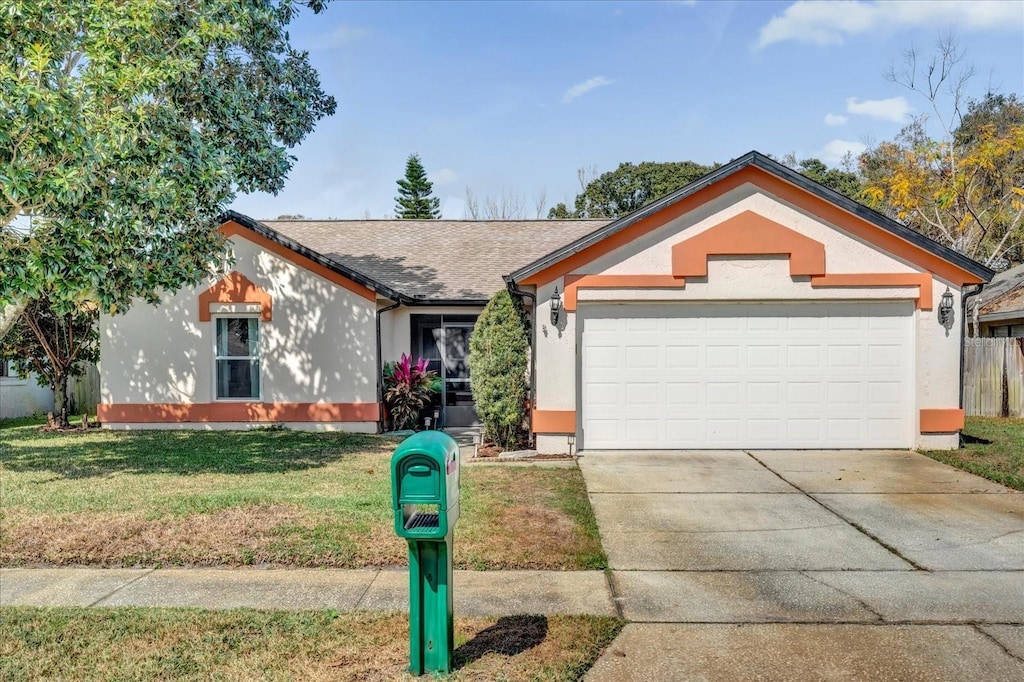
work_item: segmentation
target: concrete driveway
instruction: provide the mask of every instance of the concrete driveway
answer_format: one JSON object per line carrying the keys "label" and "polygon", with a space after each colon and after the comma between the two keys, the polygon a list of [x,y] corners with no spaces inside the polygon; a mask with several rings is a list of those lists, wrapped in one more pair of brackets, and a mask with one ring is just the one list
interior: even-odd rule
{"label": "concrete driveway", "polygon": [[951,679],[1021,680],[1024,670],[1024,495],[911,452],[704,451],[700,452],[585,452],[580,461],[612,570],[609,579],[622,615],[632,621],[589,674],[592,680],[721,679]]}

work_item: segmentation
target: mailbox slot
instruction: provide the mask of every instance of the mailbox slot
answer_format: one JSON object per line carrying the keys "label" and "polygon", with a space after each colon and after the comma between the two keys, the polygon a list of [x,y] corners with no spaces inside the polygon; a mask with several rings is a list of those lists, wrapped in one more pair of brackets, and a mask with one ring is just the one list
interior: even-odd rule
{"label": "mailbox slot", "polygon": [[440,511],[439,505],[403,505],[403,525],[406,530],[423,529],[435,529],[439,527]]}

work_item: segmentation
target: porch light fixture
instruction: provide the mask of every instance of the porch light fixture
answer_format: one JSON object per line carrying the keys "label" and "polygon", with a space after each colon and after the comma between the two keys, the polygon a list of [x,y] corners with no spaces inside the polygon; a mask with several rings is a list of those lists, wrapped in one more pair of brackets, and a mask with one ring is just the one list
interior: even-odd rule
{"label": "porch light fixture", "polygon": [[557,286],[556,286],[550,298],[550,314],[551,324],[557,327],[559,322],[562,305],[561,298]]}
{"label": "porch light fixture", "polygon": [[947,285],[946,291],[942,294],[938,308],[938,319],[940,324],[948,330],[953,326],[954,319],[953,296]]}

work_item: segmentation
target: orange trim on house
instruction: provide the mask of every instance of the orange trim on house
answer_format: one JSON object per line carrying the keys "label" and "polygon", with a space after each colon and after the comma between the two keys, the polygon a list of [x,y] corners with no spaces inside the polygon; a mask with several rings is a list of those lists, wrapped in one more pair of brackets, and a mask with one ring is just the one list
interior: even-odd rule
{"label": "orange trim on house", "polygon": [[613,251],[746,183],[751,183],[782,200],[874,245],[880,249],[958,285],[980,283],[980,278],[945,259],[835,205],[756,167],[748,166],[660,211],[633,224],[523,280],[520,284],[541,286],[580,268],[598,258]]}
{"label": "orange trim on house", "polygon": [[374,291],[316,262],[233,221],[229,220],[221,225],[220,230],[227,238],[239,235],[265,249],[337,285],[347,289],[371,301],[376,301],[377,296]]}
{"label": "orange trim on house", "polygon": [[628,288],[681,288],[685,286],[685,278],[668,275],[587,275],[576,277],[566,277],[566,281],[564,301],[564,309],[569,312],[576,311],[578,306],[578,288],[587,288],[623,289]]}
{"label": "orange trim on house", "polygon": [[561,277],[614,250],[630,243],[639,237],[738,187],[752,180],[752,168],[745,168],[722,180],[703,189],[652,215],[640,220],[626,228],[578,252],[523,280],[520,284],[541,286]]}
{"label": "orange trim on house", "polygon": [[164,403],[126,404],[101,404],[97,406],[97,417],[101,422],[112,423],[194,423],[217,422],[377,422],[380,417],[379,403],[289,403],[215,402],[186,404]]}
{"label": "orange trim on house", "polygon": [[965,420],[965,413],[963,409],[955,408],[932,408],[920,410],[920,433],[952,433],[960,431],[964,428]]}
{"label": "orange trim on house", "polygon": [[572,410],[534,410],[531,419],[531,425],[533,433],[550,434],[576,434],[576,412]]}
{"label": "orange trim on house", "polygon": [[208,322],[211,318],[210,304],[215,303],[259,303],[261,312],[260,317],[262,321],[267,322],[272,321],[272,298],[266,291],[252,282],[242,274],[236,271],[232,271],[207,290],[201,293],[198,298],[199,308],[199,321]]}
{"label": "orange trim on house", "polygon": [[672,274],[678,277],[708,277],[708,257],[715,256],[766,255],[789,255],[790,276],[815,276],[825,274],[825,248],[823,244],[751,211],[745,211],[672,246]]}
{"label": "orange trim on house", "polygon": [[811,277],[811,287],[876,287],[899,286],[919,286],[916,308],[923,310],[931,310],[933,306],[933,279],[930,273],[865,273],[861,274],[833,274]]}

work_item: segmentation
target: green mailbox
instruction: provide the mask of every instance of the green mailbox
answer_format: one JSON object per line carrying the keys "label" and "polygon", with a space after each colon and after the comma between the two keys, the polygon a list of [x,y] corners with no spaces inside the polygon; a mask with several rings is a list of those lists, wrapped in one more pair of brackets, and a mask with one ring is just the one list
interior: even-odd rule
{"label": "green mailbox", "polygon": [[393,511],[396,535],[407,540],[409,555],[410,604],[410,672],[417,675],[434,672],[450,673],[454,641],[452,584],[453,530],[459,516],[460,476],[459,447],[451,437],[440,431],[424,431],[409,437],[394,452],[391,461]]}
{"label": "green mailbox", "polygon": [[440,431],[424,431],[411,436],[396,449],[391,459],[393,504],[395,515],[395,531],[398,536],[409,539],[426,539],[443,540],[454,526],[459,516],[460,474],[458,446],[450,436]]}

